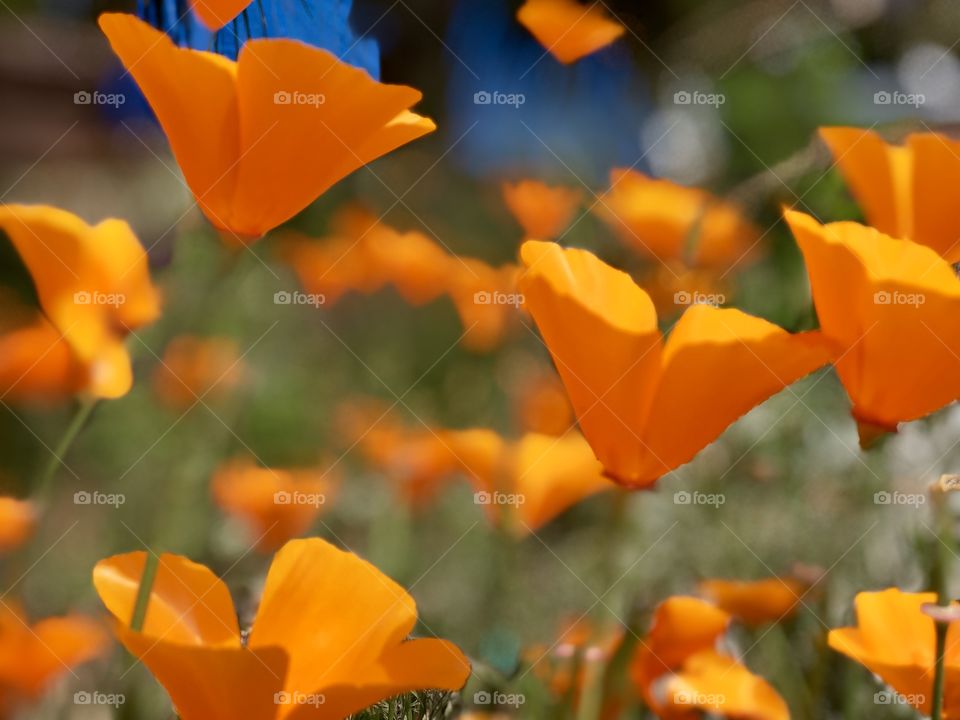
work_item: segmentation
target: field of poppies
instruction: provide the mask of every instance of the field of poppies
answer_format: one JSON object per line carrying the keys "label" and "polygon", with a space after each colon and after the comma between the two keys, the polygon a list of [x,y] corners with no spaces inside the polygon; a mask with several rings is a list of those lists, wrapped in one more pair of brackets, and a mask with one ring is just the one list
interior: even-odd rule
{"label": "field of poppies", "polygon": [[439,720],[960,719],[960,356],[960,14],[949,0],[719,0],[649,3],[609,0],[161,0],[85,2],[0,0],[0,657],[0,720]]}

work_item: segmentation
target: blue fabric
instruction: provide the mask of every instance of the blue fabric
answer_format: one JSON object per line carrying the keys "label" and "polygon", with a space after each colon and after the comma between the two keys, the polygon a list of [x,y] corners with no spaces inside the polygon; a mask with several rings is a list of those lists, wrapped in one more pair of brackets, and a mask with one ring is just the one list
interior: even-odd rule
{"label": "blue fabric", "polygon": [[444,124],[450,143],[463,136],[452,152],[456,161],[469,172],[479,177],[510,177],[529,176],[569,180],[571,172],[589,184],[604,184],[612,167],[634,165],[642,155],[640,130],[650,110],[649,93],[639,74],[628,44],[622,40],[569,66],[558,63],[515,18],[513,8],[506,0],[457,0],[448,30],[447,42],[452,50],[447,98],[448,118]]}

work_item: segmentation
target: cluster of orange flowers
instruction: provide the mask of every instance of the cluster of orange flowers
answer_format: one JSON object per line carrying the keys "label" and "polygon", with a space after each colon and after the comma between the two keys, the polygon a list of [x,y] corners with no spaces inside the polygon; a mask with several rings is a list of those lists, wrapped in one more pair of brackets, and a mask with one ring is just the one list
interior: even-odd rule
{"label": "cluster of orange flowers", "polygon": [[[692,302],[665,338],[654,298],[631,277],[587,251],[558,245],[583,201],[581,192],[531,181],[503,185],[503,199],[525,232],[518,263],[499,268],[451,253],[421,232],[400,232],[361,212],[345,212],[322,241],[284,234],[278,251],[308,289],[332,304],[348,291],[371,293],[389,285],[412,306],[449,296],[462,320],[466,345],[486,351],[502,342],[520,304],[538,327],[566,394],[553,379],[524,387],[521,431],[511,438],[487,428],[408,427],[383,407],[354,404],[342,410],[342,438],[414,508],[430,502],[451,477],[464,476],[492,522],[523,538],[583,499],[601,492],[651,487],[665,474],[690,461],[744,413],[809,373],[832,363],[847,393],[864,444],[960,397],[960,283],[952,265],[960,259],[960,224],[951,190],[960,178],[960,145],[937,134],[911,135],[903,146],[889,146],[872,132],[836,127],[822,133],[870,224],[821,221],[792,209],[783,213],[806,261],[820,329],[796,334],[739,310]],[[221,465],[210,482],[216,504],[243,522],[258,548],[274,554],[252,628],[241,628],[227,587],[207,568],[175,554],[126,553],[100,561],[93,572],[94,587],[112,617],[113,634],[162,682],[183,720],[341,718],[400,693],[427,688],[459,690],[472,670],[460,648],[441,639],[409,639],[418,618],[412,597],[371,564],[318,538],[300,539],[338,490],[338,468],[266,468],[240,457]],[[321,49],[281,38],[246,42],[237,61],[175,45],[168,36],[130,15],[104,14],[99,25],[158,116],[198,207],[231,245],[246,245],[287,221],[351,171],[435,129],[433,122],[410,111],[421,95],[412,88],[383,84]],[[0,206],[0,223],[34,280],[40,308],[8,312],[0,337],[0,392],[12,401],[117,398],[130,391],[134,376],[125,338],[159,318],[162,294],[151,280],[146,253],[126,222],[111,218],[92,226],[68,212],[47,206]],[[778,691],[746,666],[727,643],[731,622],[754,625],[786,619],[812,587],[799,579],[775,578],[753,583],[714,580],[703,584],[700,597],[673,596],[659,604],[629,663],[632,693],[661,718],[686,719],[695,711],[756,720],[784,720],[790,714]],[[733,266],[751,257],[761,234],[734,205],[698,190],[616,169],[595,211],[629,249],[691,272]],[[887,591],[857,596],[858,627],[831,631],[829,645],[863,664],[928,712],[935,653],[934,595]],[[105,652],[107,635],[96,621],[74,616],[30,622],[17,606],[0,601],[0,715],[40,695],[58,674]],[[170,342],[152,380],[160,402],[178,413],[209,396],[228,396],[244,381],[245,363],[227,339],[181,336]],[[625,29],[600,10],[567,0],[527,0],[517,17],[561,63],[570,63],[615,41]],[[29,537],[43,508],[37,502],[0,497],[0,553],[13,551]],[[626,641],[619,632],[593,645],[589,635],[560,643],[567,659],[580,652],[607,661]],[[960,714],[960,655],[953,648],[946,659],[948,716]],[[204,22],[219,28],[244,8],[234,1],[195,5]],[[562,694],[585,685],[591,676],[568,666],[554,684]],[[275,95],[293,90],[326,98],[317,105],[277,104]],[[141,590],[146,590],[146,613],[137,620]]]}

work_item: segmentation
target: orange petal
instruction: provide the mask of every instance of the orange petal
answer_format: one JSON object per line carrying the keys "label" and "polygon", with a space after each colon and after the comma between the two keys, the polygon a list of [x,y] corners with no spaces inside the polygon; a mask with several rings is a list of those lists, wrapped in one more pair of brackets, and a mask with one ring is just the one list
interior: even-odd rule
{"label": "orange petal", "polygon": [[261,603],[249,641],[249,647],[279,646],[289,651],[290,663],[285,688],[290,691],[315,692],[324,696],[324,711],[336,718],[359,710],[373,702],[412,689],[440,688],[453,690],[462,687],[470,672],[470,665],[460,651],[448,643],[436,640],[405,641],[416,621],[415,601],[399,586],[370,564],[319,539],[289,541],[276,555],[268,574]]}
{"label": "orange petal", "polygon": [[183,411],[200,402],[215,402],[233,391],[241,382],[245,369],[236,343],[228,338],[214,337],[205,338],[183,335],[172,339],[164,351],[162,361],[157,365],[152,379],[154,392],[160,401],[169,407]]}
{"label": "orange petal", "polygon": [[78,359],[64,338],[45,317],[37,313],[27,323],[13,329],[0,332],[0,399],[6,402],[54,401],[68,398],[85,387],[88,382],[88,371]]}
{"label": "orange petal", "polygon": [[643,437],[648,450],[655,461],[649,466],[660,475],[687,462],[722,433],[734,421],[758,404],[829,361],[831,356],[830,348],[816,332],[794,335],[764,320],[747,315],[736,309],[720,309],[705,305],[694,305],[687,310],[673,328],[662,356],[662,374]]}
{"label": "orange petal", "polygon": [[0,552],[8,552],[20,546],[33,534],[37,520],[37,509],[33,502],[26,500],[20,500],[10,497],[0,497]]}
{"label": "orange petal", "polygon": [[582,192],[576,189],[560,186],[550,186],[538,181],[526,180],[513,184],[503,182],[502,189],[503,198],[510,211],[522,227],[527,238],[545,240],[554,240],[569,226],[582,200]]}
{"label": "orange petal", "polygon": [[622,35],[626,29],[622,24],[612,18],[597,4],[582,5],[574,0],[527,0],[517,12],[517,18],[558,61],[568,64],[608,46]]}
{"label": "orange petal", "polygon": [[193,11],[206,27],[213,31],[219,30],[229,23],[250,4],[252,0],[192,0],[191,7]]}
{"label": "orange petal", "polygon": [[897,149],[901,153],[909,152],[912,156],[912,208],[913,214],[911,232],[902,236],[932,248],[951,265],[960,262],[960,215],[956,210],[956,193],[952,190],[960,184],[960,142],[937,133],[921,133],[907,136],[907,150]]}
{"label": "orange petal", "polygon": [[782,620],[792,615],[802,604],[807,588],[805,584],[791,578],[767,578],[755,581],[742,581],[715,579],[700,582],[699,589],[701,594],[722,609],[748,625],[758,625]]}
{"label": "orange petal", "polygon": [[573,249],[565,250],[551,243],[528,241],[521,247],[521,256],[526,269],[520,280],[520,289],[563,381],[584,434],[605,467],[624,477],[632,476],[649,459],[639,439],[648,407],[654,396],[660,364],[661,342],[655,311],[648,295],[636,285],[628,275],[610,267],[588,252]]}
{"label": "orange petal", "polygon": [[894,429],[899,422],[919,418],[940,408],[960,396],[960,357],[953,348],[960,347],[960,329],[955,321],[960,308],[960,283],[951,266],[929,248],[912,242],[891,238],[872,228],[853,223],[834,223],[824,226],[802,213],[788,211],[785,216],[803,252],[823,333],[838,345],[837,371],[852,402],[854,416],[864,423]]}

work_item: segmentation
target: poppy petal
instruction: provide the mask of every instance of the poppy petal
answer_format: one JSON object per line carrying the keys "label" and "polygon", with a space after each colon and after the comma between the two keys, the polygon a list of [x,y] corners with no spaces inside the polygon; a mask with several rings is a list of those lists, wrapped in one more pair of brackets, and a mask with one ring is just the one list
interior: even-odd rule
{"label": "poppy petal", "polygon": [[625,26],[610,17],[597,3],[582,5],[574,0],[527,0],[517,12],[517,18],[558,61],[568,64],[609,45],[625,33]]}

